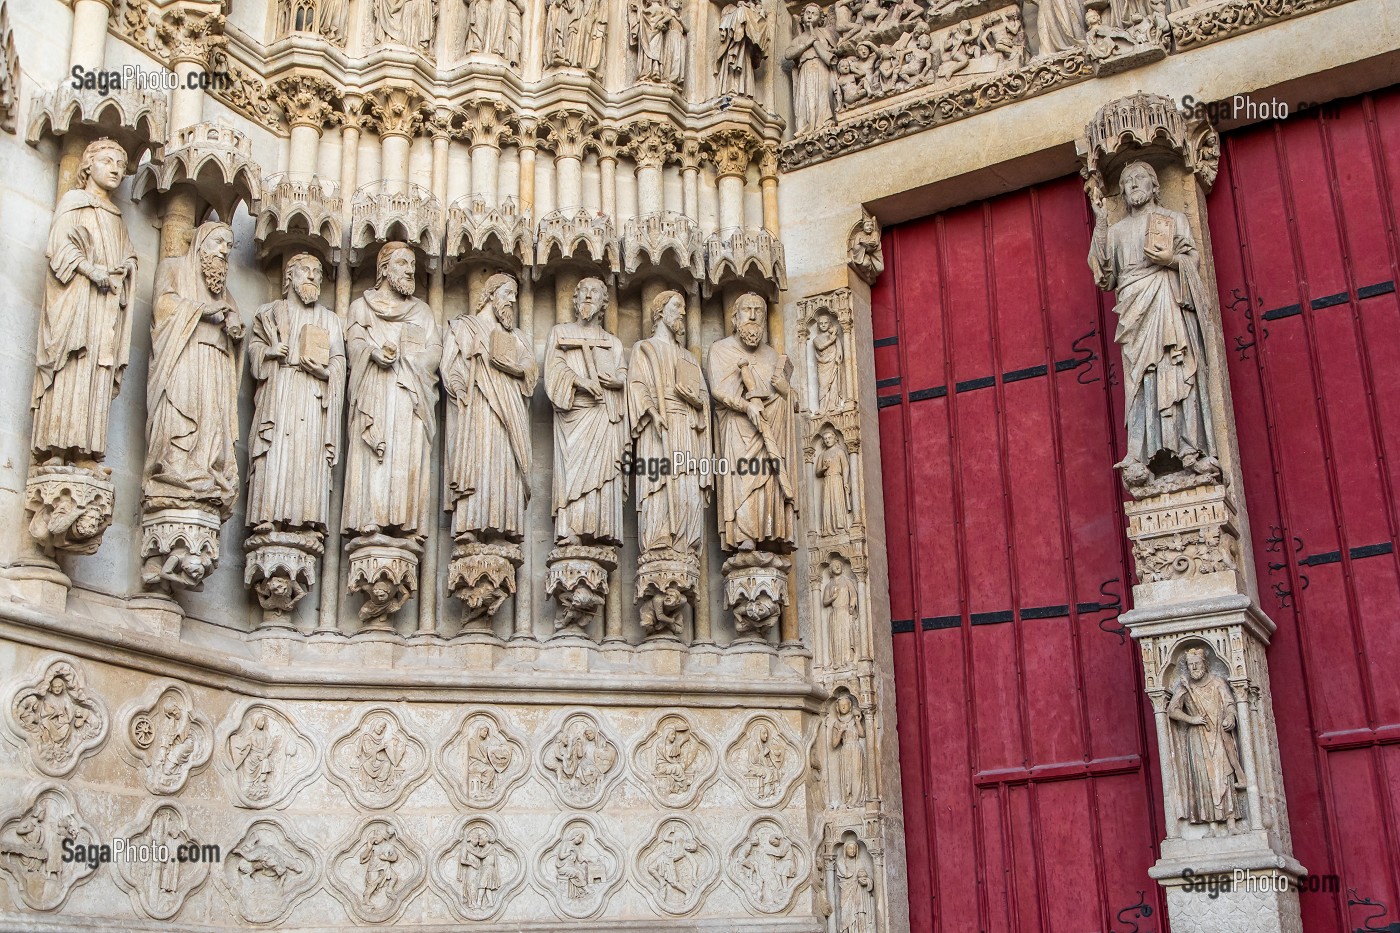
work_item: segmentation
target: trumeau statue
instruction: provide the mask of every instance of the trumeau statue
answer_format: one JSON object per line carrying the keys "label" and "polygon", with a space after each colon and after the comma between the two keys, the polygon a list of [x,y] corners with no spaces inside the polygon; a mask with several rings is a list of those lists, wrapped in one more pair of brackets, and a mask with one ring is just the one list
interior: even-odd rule
{"label": "trumeau statue", "polygon": [[755,73],[767,56],[771,29],[768,15],[758,0],[738,0],[725,6],[720,15],[714,73],[717,79],[716,90],[717,95],[753,96],[756,89]]}
{"label": "trumeau statue", "polygon": [[373,25],[375,45],[395,44],[429,55],[433,53],[433,42],[437,26],[438,0],[371,0],[371,17]]}
{"label": "trumeau statue", "polygon": [[131,330],[130,306],[138,263],[119,208],[109,198],[125,174],[127,155],[121,145],[101,138],[85,148],[77,175],[77,186],[59,199],[47,244],[48,265],[32,396],[34,466],[27,487],[28,508],[34,513],[29,532],[47,552],[94,553],[111,521],[114,491],[107,479],[111,470],[103,466],[110,411],[128,361]]}
{"label": "trumeau statue", "polygon": [[1110,227],[1101,200],[1095,203],[1097,220],[1089,261],[1099,288],[1116,291],[1117,342],[1122,348],[1128,452],[1119,464],[1125,484],[1136,497],[1220,480],[1208,401],[1202,392],[1207,370],[1199,314],[1209,312],[1213,301],[1199,270],[1199,252],[1185,215],[1161,206],[1156,171],[1141,160],[1125,167],[1119,177],[1128,213]]}
{"label": "trumeau statue", "polygon": [[524,8],[522,0],[463,0],[466,6],[467,26],[465,50],[468,54],[483,53],[493,54],[503,58],[513,68],[519,68],[521,63]]}
{"label": "trumeau statue", "polygon": [[264,609],[284,613],[292,608],[314,581],[315,557],[320,555],[327,526],[332,469],[341,456],[346,360],[342,326],[338,315],[319,303],[322,279],[321,260],[304,252],[289,259],[284,278],[284,298],[261,307],[255,314],[248,345],[250,371],[257,384],[253,425],[248,443],[249,485],[246,522],[255,531],[244,546],[248,553],[248,581],[253,583]]}
{"label": "trumeau statue", "polygon": [[677,87],[683,87],[687,60],[687,30],[682,17],[682,0],[629,0],[627,8],[629,46],[632,50],[633,70],[637,80],[667,84]]}
{"label": "trumeau statue", "polygon": [[791,75],[794,134],[800,136],[815,131],[834,121],[835,76],[833,69],[835,59],[829,31],[825,25],[825,13],[817,3],[808,3],[801,10],[798,22],[798,33],[784,53],[783,67]]}
{"label": "trumeau statue", "polygon": [[1179,815],[1191,823],[1206,824],[1227,824],[1232,832],[1244,816],[1236,797],[1247,787],[1236,736],[1237,719],[1234,695],[1229,682],[1210,667],[1210,656],[1205,648],[1190,648],[1182,655],[1167,712],[1176,728],[1172,751],[1178,785]]}

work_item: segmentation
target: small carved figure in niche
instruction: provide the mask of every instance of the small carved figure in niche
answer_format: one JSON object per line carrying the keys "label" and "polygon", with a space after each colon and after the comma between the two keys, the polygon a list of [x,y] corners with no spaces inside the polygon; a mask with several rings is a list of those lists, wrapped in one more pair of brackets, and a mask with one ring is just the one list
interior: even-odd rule
{"label": "small carved figure in niche", "polygon": [[876,909],[874,884],[862,855],[860,845],[855,839],[848,836],[835,863],[838,896],[837,913],[837,933],[876,933]]}
{"label": "small carved figure in niche", "polygon": [[374,719],[363,728],[356,744],[356,756],[351,767],[358,772],[364,791],[374,793],[389,793],[402,779],[405,772],[404,760],[407,749],[405,743],[386,717],[379,717]]}
{"label": "small carved figure in niche", "polygon": [[782,779],[786,757],[786,752],[781,742],[774,741],[767,725],[759,724],[750,739],[745,756],[745,774],[754,797],[764,800],[774,797],[778,793]]}
{"label": "small carved figure in niche", "polygon": [[753,901],[762,909],[768,911],[779,910],[789,901],[797,879],[797,861],[791,841],[775,829],[757,828],[748,841],[741,856],[740,870]]}
{"label": "small carved figure in niche", "polygon": [[129,356],[131,329],[130,301],[134,293],[137,259],[119,208],[111,200],[111,193],[120,186],[128,163],[126,151],[117,143],[103,137],[86,146],[79,165],[75,187],[60,198],[48,236],[44,301],[39,327],[32,398],[33,420],[32,448],[36,463],[53,466],[69,465],[106,475],[111,472],[100,465],[104,457],[111,404],[118,393]]}
{"label": "small carved figure in niche", "polygon": [[88,696],[75,669],[66,662],[58,662],[48,669],[48,678],[39,685],[22,690],[16,694],[13,705],[16,720],[34,744],[37,755],[47,773],[62,773],[70,768],[83,746],[98,739],[105,729],[105,716],[97,702]]}
{"label": "small carved figure in niche", "polygon": [[1100,289],[1116,291],[1117,328],[1114,340],[1122,347],[1128,453],[1117,465],[1130,492],[1151,494],[1153,480],[1179,472],[1188,475],[1177,486],[1219,481],[1220,471],[1208,403],[1202,390],[1207,377],[1202,332],[1198,315],[1209,311],[1213,299],[1200,274],[1198,248],[1185,215],[1161,206],[1158,197],[1159,185],[1155,169],[1140,160],[1124,168],[1119,179],[1129,213],[1110,227],[1101,198],[1095,201],[1097,220],[1089,262]]}
{"label": "small carved figure in niche", "polygon": [[[840,326],[834,314],[825,308],[817,313],[811,339],[814,351],[818,395],[816,411],[824,413],[837,412],[849,407],[849,395],[846,385],[845,349]],[[876,254],[878,257],[878,231],[876,231]],[[856,253],[853,245],[852,263],[856,262]],[[873,219],[867,218],[866,223],[873,223]],[[861,256],[869,255],[862,249]]]}
{"label": "small carved figure in niche", "polygon": [[816,455],[814,466],[819,488],[819,524],[822,535],[831,535],[845,532],[851,527],[851,493],[849,479],[849,456],[845,443],[831,425],[827,423],[821,430],[821,446]]}
{"label": "small carved figure in niche", "polygon": [[486,829],[477,825],[467,835],[463,842],[458,860],[458,883],[462,885],[464,900],[469,910],[493,910],[496,906],[499,889],[502,885],[501,854],[502,848],[499,842],[491,838]]}
{"label": "small carved figure in niche", "polygon": [[271,785],[278,777],[286,758],[294,757],[297,752],[296,743],[287,743],[282,736],[274,734],[266,714],[261,712],[229,737],[229,747],[244,795],[251,800],[258,801],[267,799],[271,792]]}
{"label": "small carved figure in niche", "polygon": [[1245,789],[1245,772],[1241,763],[1236,737],[1237,718],[1233,690],[1225,678],[1211,669],[1206,648],[1190,648],[1182,656],[1167,713],[1171,720],[1178,724],[1173,750],[1183,817],[1192,823],[1226,824],[1230,833],[1236,831],[1236,824],[1243,816],[1237,803],[1237,792]]}
{"label": "small carved figure in niche", "polygon": [[669,909],[682,910],[691,897],[699,880],[700,866],[696,853],[699,849],[699,843],[684,824],[674,820],[666,830],[659,848],[647,860],[644,868],[648,876],[656,886],[656,900]]}
{"label": "small carved figure in niche", "polygon": [[678,718],[667,722],[654,749],[653,776],[658,791],[664,795],[683,794],[691,788],[695,778],[694,769],[701,750],[699,744],[691,734],[689,725]]}
{"label": "small carved figure in niche", "polygon": [[833,68],[835,60],[830,31],[825,22],[825,14],[817,3],[808,3],[802,8],[798,24],[798,33],[785,51],[783,57],[783,68],[790,74],[795,135],[802,135],[816,131],[834,122],[834,103],[835,79]]}
{"label": "small carved figure in niche", "polygon": [[545,62],[547,66],[581,68],[595,74],[601,62],[603,42],[606,34],[606,15],[601,0],[546,0],[545,37]]}
{"label": "small carved figure in niche", "polygon": [[603,869],[600,856],[589,843],[586,832],[580,828],[575,828],[555,849],[553,859],[557,881],[565,898],[571,901],[583,901],[591,897],[593,886],[603,882]]}
{"label": "small carved figure in niche", "polygon": [[545,755],[545,768],[554,773],[560,790],[567,801],[590,802],[600,789],[600,783],[616,764],[617,748],[599,733],[598,729],[586,717],[572,718],[552,741]]}
{"label": "small carved figure in niche", "polygon": [[395,901],[400,880],[398,866],[402,856],[396,832],[392,827],[377,824],[363,841],[358,856],[358,862],[365,866],[364,883],[360,897],[363,907],[375,910],[382,910]]}
{"label": "small carved figure in niche", "polygon": [[514,757],[514,753],[509,743],[491,723],[483,718],[471,728],[465,746],[468,796],[474,799],[489,800],[495,795],[500,777],[510,766]]}
{"label": "small carved figure in niche", "polygon": [[852,575],[847,572],[848,568],[846,561],[839,556],[833,555],[828,568],[829,577],[821,592],[821,603],[826,612],[826,630],[828,634],[831,665],[836,668],[848,668],[854,666],[860,655],[858,620],[858,588]]}
{"label": "small carved figure in niche", "polygon": [[513,68],[519,68],[521,60],[521,45],[524,11],[522,0],[464,0],[468,22],[465,45],[465,50],[468,54],[484,52],[502,57]]}
{"label": "small carved figure in niche", "polygon": [[432,55],[438,15],[438,0],[371,0],[371,14],[376,45],[395,44],[423,54]]}
{"label": "small carved figure in niche", "polygon": [[[236,303],[228,290],[229,255],[235,243],[230,225],[212,220],[197,227],[187,254],[163,260],[157,269],[152,324],[152,359],[148,382],[147,452],[143,477],[143,494],[147,500],[205,504],[227,519],[238,493],[238,470],[235,447],[238,436],[237,402],[244,328]],[[187,559],[178,567],[181,573],[194,572]],[[177,570],[166,562],[164,574]]]}
{"label": "small carved figure in niche", "polygon": [[865,739],[865,726],[860,712],[849,693],[839,694],[831,706],[825,721],[827,764],[825,771],[828,784],[828,804],[833,807],[862,807],[867,797],[865,763],[867,751]]}
{"label": "small carved figure in niche", "polygon": [[770,27],[768,15],[758,0],[739,0],[726,4],[721,12],[718,29],[717,53],[714,73],[717,79],[716,89],[717,95],[753,96],[756,89],[755,73],[766,58],[770,39]]}

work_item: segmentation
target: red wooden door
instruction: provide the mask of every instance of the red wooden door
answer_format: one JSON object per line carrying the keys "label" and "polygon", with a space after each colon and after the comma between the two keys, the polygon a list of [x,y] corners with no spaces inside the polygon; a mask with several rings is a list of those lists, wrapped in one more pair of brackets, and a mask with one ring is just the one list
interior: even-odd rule
{"label": "red wooden door", "polygon": [[887,269],[872,297],[911,909],[915,931],[1036,931],[1146,933],[1165,929],[1160,888],[1147,875],[1162,834],[1157,773],[1135,649],[1115,621],[1129,580],[1120,495],[1112,465],[1120,458],[1121,417],[1104,363],[1112,332],[1086,266],[1092,224],[1080,181],[1070,177],[889,229],[884,240]]}
{"label": "red wooden door", "polygon": [[1400,919],[1400,570],[1396,539],[1400,510],[1400,308],[1396,291],[1400,263],[1400,90],[1393,90],[1225,136],[1222,171],[1209,206],[1255,559],[1263,606],[1279,627],[1269,657],[1284,779],[1296,856],[1314,875],[1340,875],[1335,892],[1302,889],[1301,902],[1306,931],[1383,929]]}

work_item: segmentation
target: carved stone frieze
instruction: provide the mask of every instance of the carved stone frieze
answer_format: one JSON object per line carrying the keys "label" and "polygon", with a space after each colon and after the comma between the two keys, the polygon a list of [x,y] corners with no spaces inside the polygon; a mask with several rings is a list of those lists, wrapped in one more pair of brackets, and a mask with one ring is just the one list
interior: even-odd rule
{"label": "carved stone frieze", "polygon": [[1346,2],[1346,0],[1227,0],[1223,3],[1201,4],[1198,9],[1192,9],[1190,15],[1174,17],[1172,24],[1172,44],[1177,51],[1182,51],[1231,37],[1288,18],[1310,13]]}
{"label": "carved stone frieze", "polygon": [[775,817],[759,816],[750,822],[746,831],[730,849],[725,868],[731,883],[751,909],[762,914],[784,913],[789,909],[797,892],[808,883],[812,863],[807,848],[793,838],[788,829]]}
{"label": "carved stone frieze", "polygon": [[154,159],[161,157],[166,140],[168,107],[166,93],[137,87],[134,82],[110,89],[105,94],[94,88],[74,88],[71,82],[64,82],[50,90],[36,90],[31,101],[26,141],[35,146],[46,136],[61,137],[81,128],[86,128],[115,140],[127,152],[126,172],[136,172],[144,152],[150,150]]}
{"label": "carved stone frieze", "polygon": [[30,802],[0,816],[0,874],[8,881],[15,896],[29,910],[41,912],[56,911],[62,907],[75,887],[87,881],[99,867],[95,862],[65,857],[65,847],[84,847],[102,843],[97,830],[85,820],[68,788],[57,784],[42,784],[25,797]]}
{"label": "carved stone frieze", "polygon": [[343,201],[334,182],[314,175],[304,179],[294,179],[285,173],[265,178],[263,196],[257,216],[255,235],[261,257],[309,250],[328,262],[338,262],[342,248],[343,223],[342,218]]}
{"label": "carved stone frieze", "polygon": [[207,765],[213,752],[213,727],[209,718],[197,709],[190,691],[182,684],[167,681],[154,684],[141,699],[124,709],[118,717],[123,724],[123,744],[119,746],[123,759],[142,770],[144,786],[150,793],[164,795],[180,793],[192,773],[197,773]]}
{"label": "carved stone frieze", "polygon": [[147,161],[138,168],[132,188],[132,200],[140,200],[152,194],[164,194],[183,185],[193,188],[203,200],[212,206],[220,218],[231,218],[240,203],[252,214],[258,214],[262,195],[262,170],[253,159],[250,139],[236,129],[216,122],[202,122],[176,130],[160,162]]}
{"label": "carved stone frieze", "polygon": [[383,810],[396,806],[428,777],[430,760],[429,747],[415,734],[420,731],[414,723],[388,707],[374,707],[364,712],[352,726],[334,740],[327,757],[327,776],[343,789],[357,807],[363,810]]}
{"label": "carved stone frieze", "polygon": [[622,853],[603,836],[593,818],[584,814],[565,818],[535,860],[535,881],[551,907],[564,920],[584,920],[594,918],[604,910],[613,891],[623,882],[625,875]]}
{"label": "carved stone frieze", "polygon": [[499,259],[508,258],[523,268],[533,265],[535,260],[535,241],[534,226],[530,211],[522,206],[517,198],[510,197],[502,198],[494,205],[482,195],[466,195],[453,202],[447,209],[444,254],[449,270],[464,262],[485,258]]}
{"label": "carved stone frieze", "polygon": [[215,873],[215,883],[232,909],[246,922],[257,925],[275,925],[284,920],[299,903],[310,895],[320,882],[320,862],[315,845],[284,820],[262,818],[251,823],[236,843],[228,851]]}
{"label": "carved stone frieze", "polygon": [[697,282],[704,278],[705,244],[698,223],[681,213],[672,211],[663,211],[628,219],[624,224],[622,239],[623,247],[622,271],[629,275],[635,274],[644,264],[660,267],[668,254],[679,268],[688,270]]}
{"label": "carved stone frieze", "polygon": [[321,762],[321,751],[291,714],[263,702],[247,702],[231,713],[216,742],[215,764],[237,804],[250,809],[284,808],[298,790],[316,778]]}
{"label": "carved stone frieze", "polygon": [[351,202],[351,263],[358,263],[375,247],[392,240],[403,240],[424,253],[429,271],[435,270],[442,254],[443,210],[439,201],[430,191],[417,184],[376,181],[363,186],[354,192]]}
{"label": "carved stone frieze", "polygon": [[663,915],[688,916],[697,910],[710,890],[719,880],[719,850],[706,834],[687,818],[669,817],[660,820],[648,838],[637,850],[633,860],[634,877],[652,905]]}
{"label": "carved stone frieze", "polygon": [[456,802],[467,808],[492,809],[497,808],[514,787],[527,776],[530,764],[527,738],[518,733],[501,714],[485,709],[468,710],[446,741],[438,747],[436,764],[438,776]]}
{"label": "carved stone frieze", "polygon": [[684,713],[668,713],[661,716],[653,727],[633,749],[631,759],[633,773],[639,783],[664,807],[671,809],[688,809],[698,800],[715,776],[718,766],[718,756],[712,744]]}
{"label": "carved stone frieze", "polygon": [[64,777],[72,773],[81,761],[95,752],[107,737],[109,721],[105,705],[98,696],[88,691],[85,679],[77,662],[61,657],[43,662],[31,678],[21,682],[4,705],[5,722],[11,736],[28,750],[30,763],[42,774],[52,777]]}
{"label": "carved stone frieze", "polygon": [[758,714],[748,719],[727,746],[723,758],[725,770],[750,804],[762,808],[781,807],[791,794],[804,770],[802,750],[783,726],[770,716]]}
{"label": "carved stone frieze", "polygon": [[210,841],[194,835],[184,810],[175,802],[161,802],[154,806],[144,819],[139,818],[116,833],[138,852],[147,846],[153,857],[147,860],[129,859],[114,859],[114,881],[128,896],[137,915],[161,921],[174,918],[192,895],[208,881],[211,871],[211,863],[203,859],[179,859],[179,853],[189,853],[189,846],[201,847]]}
{"label": "carved stone frieze", "polygon": [[620,747],[594,714],[582,710],[569,713],[539,748],[538,759],[542,779],[565,807],[583,810],[597,808],[612,784],[621,776],[623,769]]}
{"label": "carved stone frieze", "polygon": [[484,816],[470,816],[459,819],[447,842],[435,852],[431,863],[430,880],[434,888],[440,893],[455,916],[466,922],[488,921],[498,916],[525,881],[527,874],[525,860],[518,845],[501,831],[494,819]]}
{"label": "carved stone frieze", "polygon": [[399,918],[425,882],[429,856],[417,841],[406,834],[401,824],[394,817],[381,817],[368,820],[338,841],[326,866],[327,887],[358,922],[368,925],[390,924]]}

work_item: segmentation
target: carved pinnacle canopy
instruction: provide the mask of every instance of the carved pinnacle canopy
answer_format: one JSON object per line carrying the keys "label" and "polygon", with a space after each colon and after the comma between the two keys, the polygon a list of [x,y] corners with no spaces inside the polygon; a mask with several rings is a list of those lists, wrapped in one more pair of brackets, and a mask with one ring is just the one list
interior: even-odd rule
{"label": "carved pinnacle canopy", "polygon": [[1110,102],[1099,110],[1088,124],[1078,144],[1085,161],[1082,172],[1091,187],[1097,181],[1101,191],[1107,171],[1140,150],[1165,150],[1177,155],[1208,191],[1218,173],[1219,137],[1204,118],[1189,118],[1179,110],[1171,99],[1156,94],[1140,93]]}

